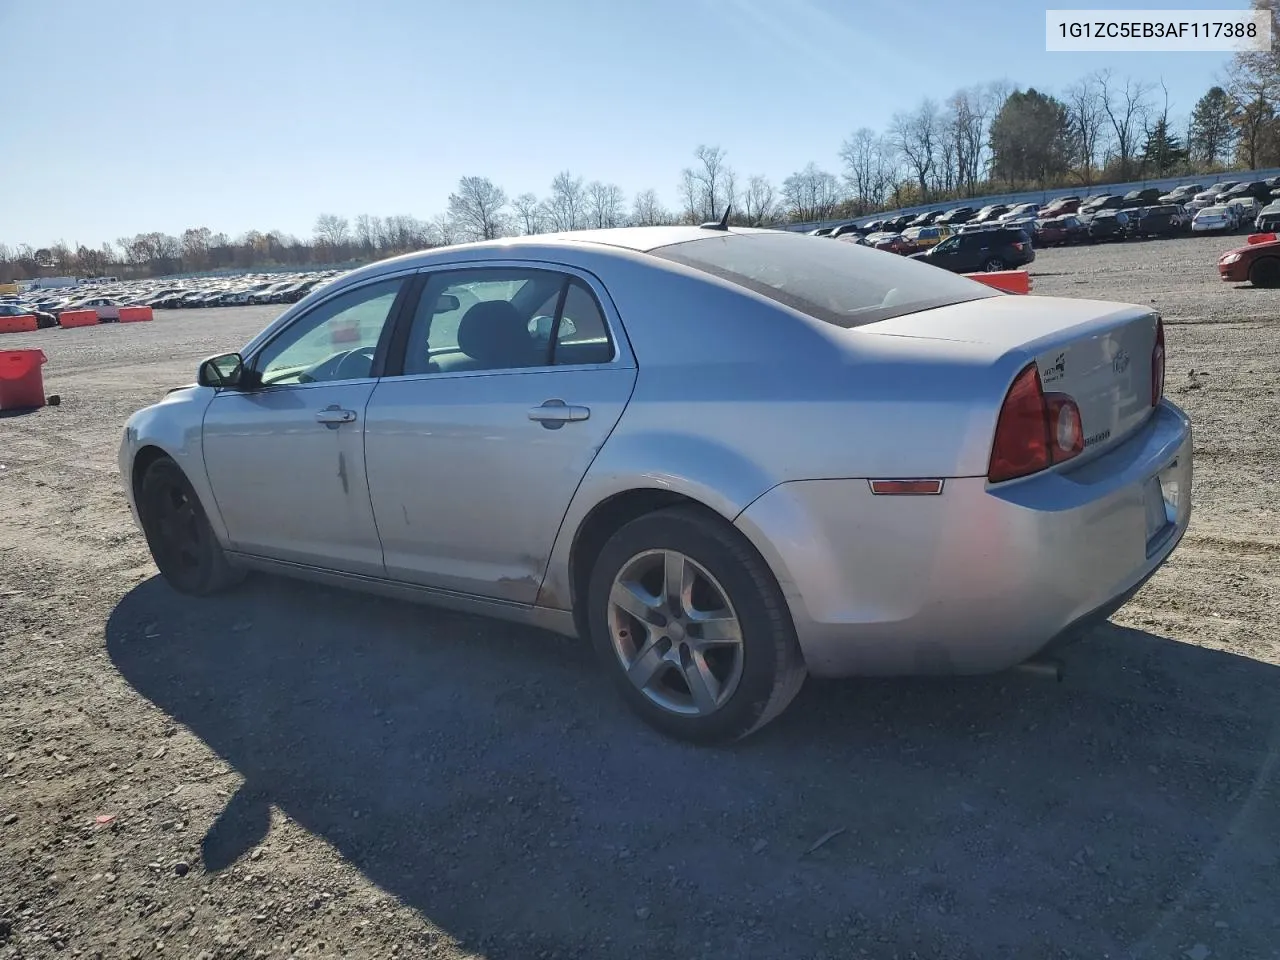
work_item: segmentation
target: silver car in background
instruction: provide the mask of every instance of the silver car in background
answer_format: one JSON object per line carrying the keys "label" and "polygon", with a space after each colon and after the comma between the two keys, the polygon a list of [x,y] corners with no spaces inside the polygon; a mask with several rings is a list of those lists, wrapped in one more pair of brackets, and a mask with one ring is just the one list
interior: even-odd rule
{"label": "silver car in background", "polygon": [[247,569],[274,571],[521,621],[591,640],[622,696],[644,719],[669,735],[700,742],[740,738],[779,714],[807,675],[970,673],[1009,669],[1115,611],[1167,559],[1190,521],[1191,433],[1187,416],[1163,398],[1164,328],[1151,308],[1103,302],[1005,295],[959,275],[862,246],[784,232],[703,226],[587,231],[447,247],[360,268],[293,306],[238,352],[205,360],[194,384],[131,416],[119,451],[123,484],[161,572],[177,590],[204,595],[231,586]]}

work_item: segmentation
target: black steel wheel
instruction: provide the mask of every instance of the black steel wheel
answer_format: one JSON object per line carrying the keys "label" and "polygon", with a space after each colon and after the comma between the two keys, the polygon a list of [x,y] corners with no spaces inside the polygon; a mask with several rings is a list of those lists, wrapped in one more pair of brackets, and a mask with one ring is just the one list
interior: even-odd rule
{"label": "black steel wheel", "polygon": [[142,526],[153,558],[162,575],[179,592],[195,595],[208,595],[222,591],[242,579],[243,574],[230,565],[193,487],[181,468],[171,459],[163,456],[148,466],[137,491],[137,502]]}

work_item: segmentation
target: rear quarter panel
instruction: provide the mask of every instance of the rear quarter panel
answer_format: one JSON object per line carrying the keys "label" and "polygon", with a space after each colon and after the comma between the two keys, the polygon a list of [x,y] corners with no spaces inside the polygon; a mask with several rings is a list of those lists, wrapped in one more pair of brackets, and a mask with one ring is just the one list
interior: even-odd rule
{"label": "rear quarter panel", "polygon": [[543,598],[569,598],[568,561],[575,533],[593,507],[612,496],[634,489],[666,490],[690,497],[732,520],[752,502],[777,484],[800,479],[985,475],[995,417],[1015,370],[987,345],[905,336],[881,336],[847,330],[804,316],[757,295],[683,267],[665,268],[600,264],[596,269],[617,307],[637,360],[638,376],[631,402],[582,481],[565,517],[552,557]]}

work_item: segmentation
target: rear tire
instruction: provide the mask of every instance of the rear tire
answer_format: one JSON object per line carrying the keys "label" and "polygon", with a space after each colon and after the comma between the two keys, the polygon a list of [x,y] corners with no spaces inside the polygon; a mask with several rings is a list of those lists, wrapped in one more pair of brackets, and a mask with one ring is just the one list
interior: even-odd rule
{"label": "rear tire", "polygon": [[726,522],[697,508],[675,507],[650,513],[626,524],[607,541],[594,565],[586,598],[590,639],[625,702],[647,723],[669,737],[696,743],[728,742],[747,736],[779,715],[801,689],[806,672],[788,608],[772,572],[751,544]]}
{"label": "rear tire", "polygon": [[982,270],[985,272],[998,272],[1005,269],[1005,264],[1001,259],[992,257],[983,263]]}
{"label": "rear tire", "polygon": [[1280,285],[1280,259],[1273,257],[1265,257],[1257,260],[1251,265],[1249,273],[1249,280],[1255,287],[1272,288]]}
{"label": "rear tire", "polygon": [[141,523],[153,558],[161,573],[176,591],[190,595],[205,596],[223,591],[243,579],[244,573],[231,566],[210,524],[196,492],[180,467],[171,458],[163,457],[149,465],[139,485],[137,501]]}

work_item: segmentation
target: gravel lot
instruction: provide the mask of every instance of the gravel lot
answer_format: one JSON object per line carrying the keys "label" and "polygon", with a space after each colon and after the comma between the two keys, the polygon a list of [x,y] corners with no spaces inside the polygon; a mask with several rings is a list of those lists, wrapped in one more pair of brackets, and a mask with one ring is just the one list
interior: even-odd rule
{"label": "gravel lot", "polygon": [[1070,651],[1064,684],[1013,675],[953,681],[810,682],[782,720],[732,750],[693,749],[660,740],[626,713],[579,644],[522,628],[260,577],[217,601],[183,599],[158,579],[117,484],[115,452],[125,416],[192,377],[199,357],[241,345],[275,310],[248,308],[159,314],[155,323],[6,336],[0,349],[36,345],[47,351],[46,386],[63,404],[0,423],[0,957],[336,957],[919,958],[1280,957],[1280,832],[1276,766],[1280,743],[1280,537],[1276,409],[1280,293],[1222,285],[1212,265],[1238,238],[1191,238],[1042,252],[1034,266],[1036,293],[1155,303],[1168,323],[1169,391],[1197,426],[1195,520],[1176,556],[1130,605]]}

